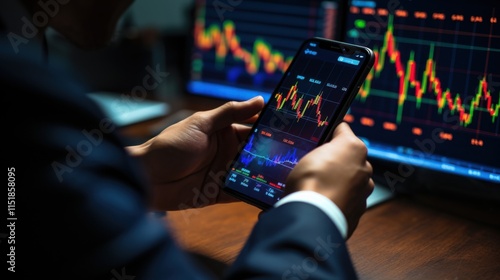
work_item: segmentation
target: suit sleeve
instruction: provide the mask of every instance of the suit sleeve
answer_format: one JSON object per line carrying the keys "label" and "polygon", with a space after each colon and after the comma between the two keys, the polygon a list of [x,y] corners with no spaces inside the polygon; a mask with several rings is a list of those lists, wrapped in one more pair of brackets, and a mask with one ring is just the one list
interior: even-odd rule
{"label": "suit sleeve", "polygon": [[[34,62],[29,56],[14,56],[9,53],[9,45],[0,45],[0,85],[6,97],[6,130],[10,133],[4,148],[4,159],[9,167],[15,168],[16,183],[15,192],[16,198],[14,212],[17,220],[12,222],[15,227],[14,261],[16,273],[10,279],[36,279],[43,277],[54,279],[210,279],[210,275],[194,262],[189,255],[178,247],[162,220],[151,218],[148,214],[148,195],[147,182],[140,172],[139,165],[124,151],[124,137],[119,135],[118,128],[84,95],[85,89],[68,77],[67,73]],[[7,244],[1,241],[2,255]]]}
{"label": "suit sleeve", "polygon": [[227,279],[288,279],[292,280],[301,279],[356,279],[357,277],[348,252],[345,241],[336,227],[329,217],[317,207],[307,203],[299,202],[290,202],[263,214],[254,228],[248,240],[234,264],[227,273]]}
{"label": "suit sleeve", "polygon": [[[36,279],[43,275],[55,279],[211,279],[210,273],[204,270],[179,248],[162,221],[149,219],[147,184],[136,163],[125,153],[123,140],[116,128],[84,94],[85,90],[69,79],[66,73],[31,62],[28,56],[16,57],[4,52],[0,43],[0,85],[6,96],[7,129],[9,133],[5,147],[7,165],[16,168],[16,231],[16,267],[18,279]],[[293,202],[274,209],[262,217],[237,260],[226,276],[231,279],[264,278],[290,279],[335,278],[354,278],[354,271],[342,238],[332,221],[315,206]]]}

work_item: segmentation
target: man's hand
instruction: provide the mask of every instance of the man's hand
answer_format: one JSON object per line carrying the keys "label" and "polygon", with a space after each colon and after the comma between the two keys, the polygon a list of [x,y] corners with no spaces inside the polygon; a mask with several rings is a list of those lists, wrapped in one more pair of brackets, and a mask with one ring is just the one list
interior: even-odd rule
{"label": "man's hand", "polygon": [[243,102],[229,102],[215,109],[196,113],[186,119],[163,130],[159,135],[140,145],[127,148],[132,155],[140,159],[152,186],[152,208],[156,210],[177,210],[192,207],[201,207],[221,202],[237,201],[221,191],[222,179],[225,175],[241,144],[250,132],[250,127],[236,123],[253,122],[264,105],[263,99],[259,97]]}
{"label": "man's hand", "polygon": [[333,139],[317,148],[312,151],[302,158],[292,171],[287,179],[286,185],[287,193],[304,190],[309,190],[317,192],[324,195],[334,202],[343,212],[348,223],[348,237],[350,237],[357,226],[359,219],[366,209],[366,200],[373,190],[374,184],[372,177],[372,166],[367,160],[367,149],[363,142],[357,137],[353,133],[349,126],[345,123],[340,123],[334,132]]}

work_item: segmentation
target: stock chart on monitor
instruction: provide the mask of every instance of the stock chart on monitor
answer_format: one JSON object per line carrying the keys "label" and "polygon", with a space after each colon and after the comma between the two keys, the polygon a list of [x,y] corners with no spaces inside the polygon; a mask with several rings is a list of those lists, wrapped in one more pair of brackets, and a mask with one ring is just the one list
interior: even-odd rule
{"label": "stock chart on monitor", "polygon": [[371,47],[376,57],[374,66],[364,83],[346,118],[355,132],[368,144],[370,156],[388,161],[406,163],[446,173],[459,175],[500,184],[500,122],[499,118],[500,102],[500,19],[498,15],[498,1],[392,1],[351,1],[346,12],[345,41]]}
{"label": "stock chart on monitor", "polygon": [[259,95],[263,96],[267,100],[290,63],[297,50],[305,39],[316,36],[334,39],[338,30],[337,25],[338,5],[336,1],[249,1],[197,1],[195,7],[193,39],[193,51],[191,55],[190,80],[187,86],[188,91],[194,94],[234,100],[244,100]]}

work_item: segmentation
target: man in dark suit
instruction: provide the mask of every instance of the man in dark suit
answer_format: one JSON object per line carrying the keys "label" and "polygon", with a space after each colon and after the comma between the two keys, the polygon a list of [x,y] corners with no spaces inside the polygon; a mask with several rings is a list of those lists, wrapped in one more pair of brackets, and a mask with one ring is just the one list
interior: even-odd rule
{"label": "man in dark suit", "polygon": [[[131,1],[63,0],[24,0],[1,3],[0,84],[3,94],[7,96],[5,130],[8,135],[5,150],[10,178],[16,178],[9,186],[9,197],[16,198],[11,214],[15,235],[15,245],[2,241],[2,256],[7,249],[7,265],[11,276],[34,277],[47,277],[55,279],[211,279],[210,273],[197,265],[177,245],[165,225],[147,214],[152,210],[177,210],[179,206],[194,207],[233,201],[218,190],[210,190],[212,195],[194,197],[193,193],[204,194],[207,187],[220,184],[219,174],[233,158],[241,141],[249,132],[249,127],[237,124],[254,119],[263,106],[262,97],[243,102],[230,102],[216,109],[200,112],[173,126],[141,145],[125,147],[116,127],[85,95],[85,86],[77,83],[63,69],[46,65],[44,61],[43,29],[49,25],[80,47],[93,48],[104,45],[113,32],[116,22]],[[272,209],[261,215],[240,255],[224,276],[228,279],[348,279],[357,278],[344,241],[351,235],[366,207],[366,199],[373,189],[372,168],[367,159],[367,149],[343,122],[336,129],[332,140],[311,152],[298,163],[287,180],[287,195]]]}

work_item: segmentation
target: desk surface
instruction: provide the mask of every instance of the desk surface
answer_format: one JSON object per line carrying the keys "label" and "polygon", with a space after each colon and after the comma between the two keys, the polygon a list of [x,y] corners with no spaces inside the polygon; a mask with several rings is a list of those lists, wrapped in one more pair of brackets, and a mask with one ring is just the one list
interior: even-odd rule
{"label": "desk surface", "polygon": [[[500,230],[487,225],[440,211],[414,201],[406,197],[396,197],[396,198],[367,210],[353,235],[347,242],[354,264],[360,279],[500,279]],[[259,210],[246,204],[239,202],[230,204],[211,206],[206,208],[169,212],[166,218],[181,246],[192,252],[206,256],[216,262],[220,269],[232,263],[243,245],[257,219]]]}
{"label": "desk surface", "polygon": [[[474,211],[474,205],[465,208],[439,200],[419,199],[415,197],[397,196],[397,197],[367,210],[361,219],[357,229],[347,243],[355,266],[361,279],[500,279],[500,231],[497,220],[493,225],[477,219],[470,219],[466,214],[473,212],[478,217],[484,214],[492,219],[500,219],[496,205],[494,214],[482,205],[481,211]],[[243,203],[240,202],[189,210],[169,212],[165,222],[171,227],[181,246],[207,262],[215,272],[219,272],[234,261],[258,218],[259,209]],[[162,125],[172,121],[171,119],[159,119],[124,128],[124,134],[132,136],[145,137]],[[202,110],[220,105],[220,101],[195,99],[188,102],[180,99],[169,101],[173,112],[187,108],[193,110]]]}

